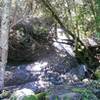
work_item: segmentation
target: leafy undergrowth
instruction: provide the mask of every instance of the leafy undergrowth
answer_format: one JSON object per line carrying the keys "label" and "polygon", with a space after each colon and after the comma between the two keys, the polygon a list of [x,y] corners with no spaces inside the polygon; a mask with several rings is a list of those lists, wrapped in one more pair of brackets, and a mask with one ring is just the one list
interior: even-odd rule
{"label": "leafy undergrowth", "polygon": [[[65,91],[67,92],[63,92],[63,91],[62,92],[57,89],[55,94],[53,94],[54,96],[52,100],[61,100],[59,99],[62,95],[63,96],[63,100],[72,100],[68,95],[68,94],[73,93],[75,93],[77,96],[77,93],[81,95],[78,95],[83,99],[81,100],[99,100],[100,98],[99,99],[96,97],[98,97],[93,90],[95,89],[99,90],[100,88],[100,80],[97,81],[96,79],[95,81],[91,81],[91,83],[86,87],[88,88],[84,87],[80,88],[81,87],[71,87],[67,85],[66,84],[63,88],[61,87],[62,90],[64,90],[65,90],[65,87],[69,88]],[[37,94],[33,94],[35,93],[31,90],[29,88],[27,91],[26,89],[26,94],[25,93],[24,94],[25,90],[24,91],[16,90],[21,92],[20,93],[15,91],[13,94],[8,91],[3,91],[2,95],[1,93],[0,96],[1,97],[0,100],[3,100],[3,98],[9,98],[5,100],[51,100],[50,97],[52,97],[52,90],[48,90],[48,92],[42,92]],[[32,94],[29,94],[28,90],[33,92],[30,93]],[[61,95],[57,95],[60,93],[58,92],[61,92]],[[55,87],[52,89],[56,89]],[[28,93],[29,95],[26,95]],[[80,100],[79,98],[78,100]],[[72,95],[71,96],[72,98]],[[73,97],[74,99],[74,96]]]}
{"label": "leafy undergrowth", "polygon": [[92,93],[92,91],[86,88],[82,89],[83,88],[73,88],[72,91],[75,92],[82,94],[82,100],[98,100],[96,96]]}
{"label": "leafy undergrowth", "polygon": [[[20,98],[17,97],[13,95],[13,96],[10,98],[10,100],[52,100],[50,99],[50,94],[48,93],[43,92],[43,93],[39,93],[39,94],[33,94],[34,95],[24,96],[24,97],[20,97]],[[98,98],[95,96],[92,91],[87,88],[72,88],[72,91],[73,93],[78,93],[81,94],[82,100],[98,100]],[[65,93],[64,97],[63,98],[64,100],[72,100],[69,97],[67,97],[67,94]],[[55,95],[54,99],[55,98],[55,100],[59,100],[59,95]],[[66,98],[65,98],[66,97]],[[69,99],[68,98],[69,98]],[[79,100],[80,100],[80,99]]]}
{"label": "leafy undergrowth", "polygon": [[26,96],[22,97],[24,96],[17,98],[19,97],[17,97],[13,95],[11,96],[10,100],[48,100],[47,97],[47,93],[43,93],[45,92],[41,93],[30,95]]}

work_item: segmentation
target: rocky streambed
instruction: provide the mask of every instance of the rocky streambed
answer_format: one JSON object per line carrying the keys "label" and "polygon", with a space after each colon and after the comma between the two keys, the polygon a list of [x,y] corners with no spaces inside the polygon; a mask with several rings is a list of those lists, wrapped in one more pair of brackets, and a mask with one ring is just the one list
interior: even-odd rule
{"label": "rocky streambed", "polygon": [[[58,54],[53,52],[46,53],[46,51],[44,52],[45,56],[41,55],[35,62],[28,64],[23,64],[15,66],[16,65],[9,65],[7,66],[7,70],[5,73],[5,90],[8,91],[9,91],[7,95],[5,95],[6,93],[4,91],[4,95],[5,96],[1,96],[1,100],[3,100],[3,97],[6,97],[6,99],[5,100],[45,100],[56,100],[56,98],[59,100],[99,100],[100,98],[99,93],[100,95],[100,82],[99,80],[97,81],[92,80],[86,77],[86,69],[83,68],[87,66],[83,65],[79,65],[77,62],[73,57],[67,58],[70,56],[63,56],[60,53],[60,51]],[[42,96],[41,99],[40,98],[39,94],[43,95]],[[17,99],[12,99],[12,98],[16,98]],[[23,98],[24,99],[19,99],[19,98]],[[7,99],[7,97],[8,97],[10,98]],[[37,98],[38,99],[33,99],[35,98]],[[32,94],[30,94],[31,91]],[[59,56],[60,54],[61,56]],[[28,92],[29,90],[30,92]],[[30,99],[31,97],[32,99]],[[47,56],[48,55],[50,56]]]}
{"label": "rocky streambed", "polygon": [[55,41],[52,46],[48,46],[44,45],[39,49],[40,51],[35,53],[33,57],[33,61],[31,63],[25,64],[21,64],[17,65],[15,64],[11,65],[7,65],[5,75],[5,86],[4,90],[6,90],[1,94],[0,95],[1,100],[46,100],[99,100],[100,98],[100,81],[98,80],[91,80],[89,77],[89,73],[87,76],[87,66],[83,64],[78,64],[77,60],[76,60],[74,55],[73,48],[71,45],[61,43],[64,42],[60,40],[60,42]]}

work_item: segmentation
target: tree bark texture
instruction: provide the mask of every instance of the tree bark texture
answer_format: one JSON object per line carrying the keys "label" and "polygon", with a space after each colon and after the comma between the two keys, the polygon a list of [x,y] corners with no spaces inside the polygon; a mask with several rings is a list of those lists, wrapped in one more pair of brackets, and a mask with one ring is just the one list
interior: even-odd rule
{"label": "tree bark texture", "polygon": [[0,91],[2,91],[4,86],[4,77],[5,67],[7,62],[8,50],[8,40],[9,36],[8,38],[9,28],[9,22],[10,10],[11,0],[3,0],[3,7],[2,16],[1,27],[0,42]]}

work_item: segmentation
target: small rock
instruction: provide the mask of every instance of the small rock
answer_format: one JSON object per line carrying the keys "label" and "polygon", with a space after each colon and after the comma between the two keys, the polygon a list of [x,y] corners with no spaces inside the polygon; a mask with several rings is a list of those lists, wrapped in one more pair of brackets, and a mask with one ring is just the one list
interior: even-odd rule
{"label": "small rock", "polygon": [[33,82],[30,82],[25,84],[21,87],[24,88],[26,88],[35,92],[38,90],[38,86],[35,86],[37,85]]}
{"label": "small rock", "polygon": [[[32,90],[25,88],[23,88],[23,89],[15,91],[12,95],[11,94],[10,100],[23,100],[25,97],[34,95],[34,92]],[[35,99],[34,98],[34,100],[35,100]]]}
{"label": "small rock", "polygon": [[62,77],[61,76],[59,73],[51,72],[52,73],[47,73],[47,77],[48,81],[49,81],[53,84],[55,85],[59,85],[63,83],[64,82],[64,78]]}
{"label": "small rock", "polygon": [[93,81],[91,79],[85,78],[87,79],[83,79],[82,82],[86,84],[89,84]]}
{"label": "small rock", "polygon": [[74,87],[83,88],[87,87],[87,84],[85,84],[82,82],[76,82],[71,85]]}
{"label": "small rock", "polygon": [[100,89],[93,89],[93,93],[100,99]]}
{"label": "small rock", "polygon": [[78,68],[78,72],[79,76],[81,79],[87,77],[89,76],[86,76],[86,73],[88,73],[87,68],[87,66],[83,64],[81,64]]}

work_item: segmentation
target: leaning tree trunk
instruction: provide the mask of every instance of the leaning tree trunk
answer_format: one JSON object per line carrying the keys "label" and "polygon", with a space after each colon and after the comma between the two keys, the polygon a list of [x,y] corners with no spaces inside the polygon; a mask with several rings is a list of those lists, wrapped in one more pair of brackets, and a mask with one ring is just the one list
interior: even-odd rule
{"label": "leaning tree trunk", "polygon": [[11,0],[3,0],[3,7],[2,16],[1,27],[0,42],[0,91],[2,91],[4,86],[4,77],[5,67],[7,62],[8,50],[8,40],[9,26],[9,20],[10,10]]}
{"label": "leaning tree trunk", "polygon": [[74,39],[76,38],[79,43],[86,48],[84,44],[80,39],[80,38],[75,36],[70,30],[68,30],[64,24],[63,22],[62,24],[62,22],[59,18],[55,10],[49,2],[49,0],[41,0],[39,1],[43,1],[42,2],[47,9],[52,13],[52,15],[57,21],[60,25],[63,30]]}

